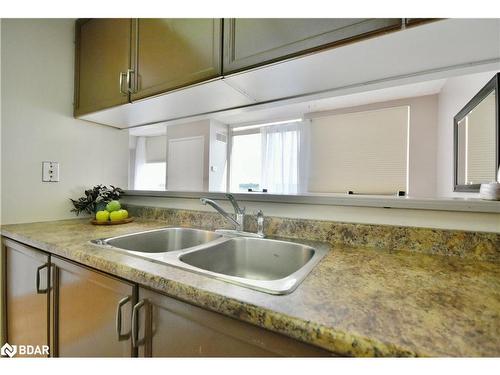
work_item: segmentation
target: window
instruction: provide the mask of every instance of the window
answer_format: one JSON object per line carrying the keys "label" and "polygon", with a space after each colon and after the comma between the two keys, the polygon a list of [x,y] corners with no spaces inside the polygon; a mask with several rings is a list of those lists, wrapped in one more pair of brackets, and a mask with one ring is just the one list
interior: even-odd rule
{"label": "window", "polygon": [[249,190],[260,191],[264,189],[273,194],[295,194],[305,190],[304,179],[306,168],[303,167],[302,162],[308,160],[307,153],[306,130],[307,124],[300,119],[282,122],[245,127],[240,135],[238,128],[233,130],[231,162],[230,189],[234,192],[245,192]]}
{"label": "window", "polygon": [[260,133],[253,133],[251,134],[235,134],[232,139],[231,165],[230,182],[230,192],[246,192],[250,189],[254,190],[261,190],[261,138]]}
{"label": "window", "polygon": [[166,184],[166,157],[165,152],[166,148],[166,136],[163,135],[159,136],[131,136],[131,167],[133,179],[130,183],[134,190],[165,190]]}

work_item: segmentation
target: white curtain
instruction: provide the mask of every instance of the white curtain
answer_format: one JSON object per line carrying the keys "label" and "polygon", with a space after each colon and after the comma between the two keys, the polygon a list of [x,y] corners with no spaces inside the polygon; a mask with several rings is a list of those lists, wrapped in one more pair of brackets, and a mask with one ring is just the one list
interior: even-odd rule
{"label": "white curtain", "polygon": [[307,192],[308,169],[309,155],[309,121],[301,121],[292,123],[261,127],[262,149],[262,159],[261,178],[262,188],[273,194],[294,194]]}

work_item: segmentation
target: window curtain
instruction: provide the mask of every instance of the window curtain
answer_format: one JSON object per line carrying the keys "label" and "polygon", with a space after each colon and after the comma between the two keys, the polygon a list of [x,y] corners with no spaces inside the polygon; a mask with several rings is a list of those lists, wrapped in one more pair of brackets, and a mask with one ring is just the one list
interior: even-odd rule
{"label": "window curtain", "polygon": [[309,120],[304,121],[263,127],[260,129],[262,144],[262,159],[261,178],[262,188],[273,194],[295,194],[307,192],[309,152]]}

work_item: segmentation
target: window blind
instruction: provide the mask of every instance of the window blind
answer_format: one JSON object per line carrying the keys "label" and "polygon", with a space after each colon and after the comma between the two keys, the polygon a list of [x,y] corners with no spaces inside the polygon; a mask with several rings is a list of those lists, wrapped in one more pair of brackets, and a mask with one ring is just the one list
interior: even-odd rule
{"label": "window blind", "polygon": [[408,140],[409,122],[409,106],[391,108],[315,118],[311,121],[310,135],[311,139],[309,184],[308,188],[309,192],[345,192],[350,190],[356,193],[369,194],[393,194],[399,190],[407,191]]}
{"label": "window blind", "polygon": [[495,97],[494,92],[486,98],[467,116],[466,137],[467,146],[466,147],[466,182],[474,184],[492,182],[496,180],[496,158],[495,149],[496,145],[495,108]]}

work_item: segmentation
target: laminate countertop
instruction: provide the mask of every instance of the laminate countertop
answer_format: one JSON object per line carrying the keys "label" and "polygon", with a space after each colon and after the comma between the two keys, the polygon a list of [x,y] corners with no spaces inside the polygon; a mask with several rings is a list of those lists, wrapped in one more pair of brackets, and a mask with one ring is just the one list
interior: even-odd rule
{"label": "laminate countertop", "polygon": [[333,245],[328,253],[292,294],[278,296],[263,293],[162,264],[91,244],[90,240],[164,227],[164,222],[152,220],[139,220],[125,225],[107,226],[92,226],[87,218],[59,221],[6,225],[2,226],[2,235],[53,254],[129,280],[179,299],[320,347],[345,356],[500,356],[500,264],[456,257]]}

